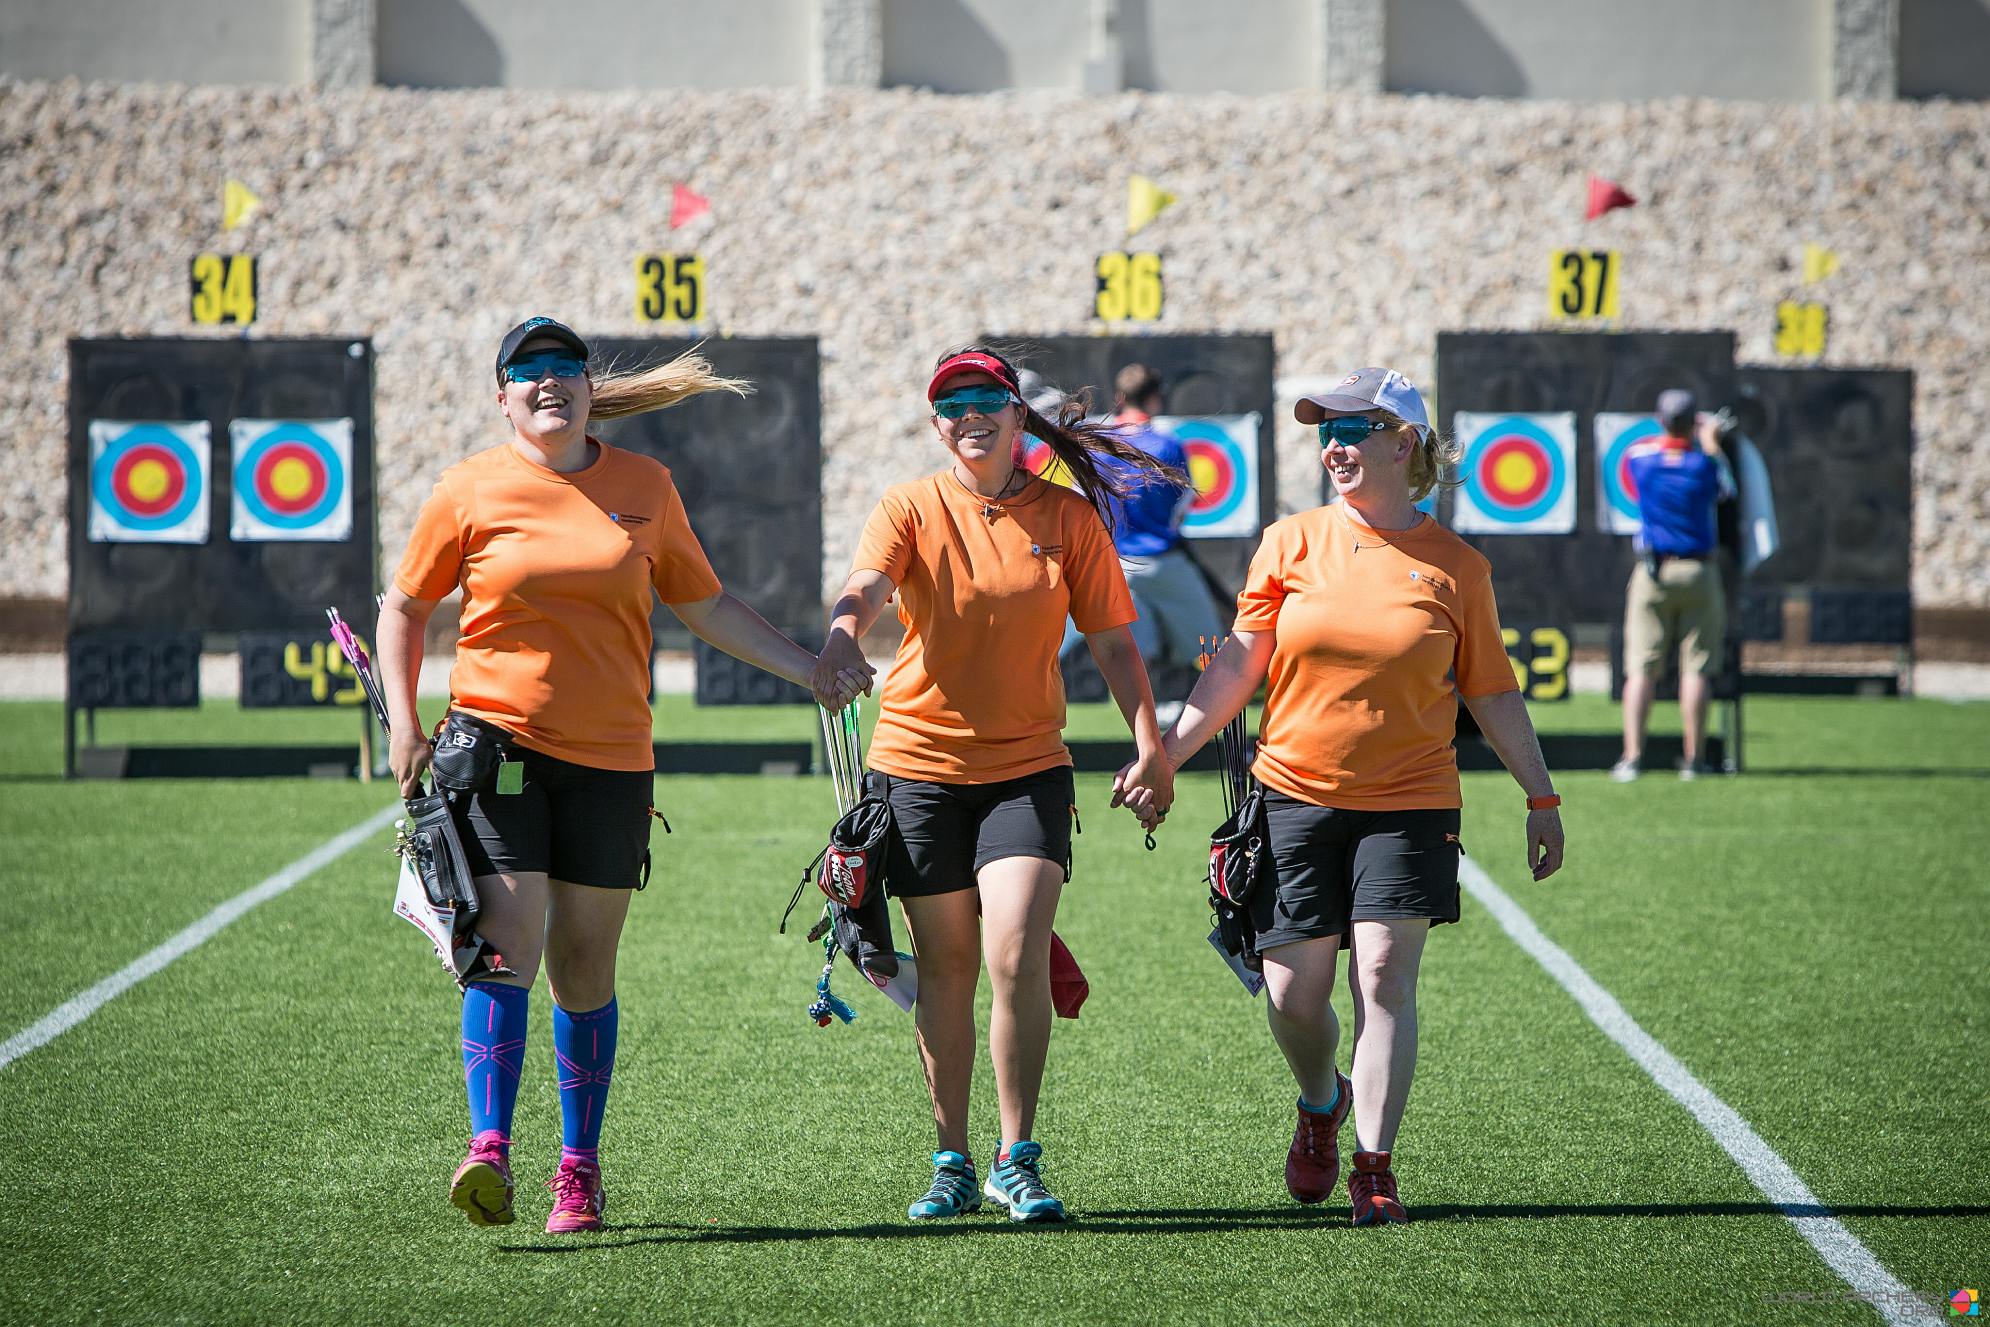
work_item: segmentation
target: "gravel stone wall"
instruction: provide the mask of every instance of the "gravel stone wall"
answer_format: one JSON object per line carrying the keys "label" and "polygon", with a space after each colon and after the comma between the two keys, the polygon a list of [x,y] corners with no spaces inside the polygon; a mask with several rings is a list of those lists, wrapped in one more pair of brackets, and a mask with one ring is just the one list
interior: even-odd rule
{"label": "gravel stone wall", "polygon": [[[596,332],[634,334],[632,256],[642,250],[696,248],[707,259],[712,333],[821,337],[827,584],[839,583],[863,518],[882,487],[938,466],[920,389],[935,351],[978,332],[1086,333],[1095,255],[1122,246],[1126,175],[1143,172],[1182,198],[1137,240],[1166,254],[1166,331],[1272,331],[1284,380],[1385,363],[1430,386],[1436,331],[1544,326],[1548,251],[1578,243],[1621,251],[1623,326],[1738,330],[1744,360],[1771,363],[1774,303],[1799,293],[1803,244],[1836,248],[1844,268],[1810,292],[1831,306],[1830,364],[1911,366],[1916,372],[1915,590],[1923,605],[1990,607],[1990,104],[1790,105],[1693,101],[1606,105],[1301,94],[1254,97],[1015,93],[959,98],[907,91],[589,94],[0,83],[0,282],[18,364],[0,415],[0,596],[61,597],[65,586],[65,341],[72,336],[189,335],[186,263],[198,251],[253,251],[261,257],[259,335],[372,335],[378,354],[376,413],[383,555],[391,564],[438,469],[503,437],[487,374],[496,336],[524,315],[546,311]],[[1289,509],[1317,494],[1316,453],[1281,404],[1279,486]],[[1585,225],[1580,212],[1590,170],[1622,180],[1643,204]],[[267,204],[246,229],[221,233],[220,192],[225,177],[244,180]],[[667,221],[674,179],[711,196],[714,213],[673,236]]]}

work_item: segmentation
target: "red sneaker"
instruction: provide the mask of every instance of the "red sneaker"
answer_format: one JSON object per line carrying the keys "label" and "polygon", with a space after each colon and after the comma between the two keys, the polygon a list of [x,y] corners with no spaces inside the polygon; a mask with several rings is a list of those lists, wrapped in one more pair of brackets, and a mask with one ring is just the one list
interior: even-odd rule
{"label": "red sneaker", "polygon": [[474,1226],[509,1225],[513,1220],[513,1188],[504,1139],[493,1130],[472,1138],[468,1153],[453,1175],[449,1195],[452,1204],[464,1212]]}
{"label": "red sneaker", "polygon": [[1399,1200],[1396,1180],[1390,1167],[1391,1153],[1384,1151],[1355,1151],[1353,1158],[1353,1170],[1348,1181],[1352,1205],[1352,1225],[1406,1224],[1410,1218]]}
{"label": "red sneaker", "polygon": [[554,1178],[547,1184],[555,1196],[555,1203],[546,1226],[547,1233],[564,1233],[598,1231],[604,1227],[601,1217],[605,1202],[599,1167],[587,1161],[563,1158]]}
{"label": "red sneaker", "polygon": [[1336,1070],[1338,1095],[1333,1110],[1325,1115],[1299,1107],[1295,1132],[1288,1154],[1285,1176],[1288,1191],[1301,1204],[1318,1204],[1330,1195],[1338,1179],[1338,1133],[1351,1109],[1352,1082]]}

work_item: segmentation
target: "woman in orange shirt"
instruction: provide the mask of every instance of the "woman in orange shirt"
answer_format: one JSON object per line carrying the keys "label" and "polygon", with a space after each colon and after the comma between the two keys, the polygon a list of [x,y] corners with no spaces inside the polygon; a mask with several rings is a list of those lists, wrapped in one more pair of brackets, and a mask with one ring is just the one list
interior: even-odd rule
{"label": "woman in orange shirt", "polygon": [[[1082,406],[1068,402],[1051,421],[1022,400],[1014,365],[990,349],[974,347],[941,356],[926,390],[934,427],[951,463],[933,476],[889,489],[867,522],[851,574],[834,608],[816,680],[819,695],[866,665],[856,643],[896,592],[905,634],[881,694],[881,711],[868,756],[869,782],[882,781],[898,830],[885,878],[910,927],[918,963],[917,1037],[939,1137],[931,1189],[907,1211],[913,1220],[956,1215],[981,1205],[966,1129],[975,1044],[973,999],[984,955],[994,994],[990,1039],[1003,1130],[984,1192],[1019,1222],[1062,1221],[1064,1206],[1044,1186],[1033,1130],[1052,1017],[1049,959],[1053,916],[1069,870],[1074,795],[1058,651],[1067,614],[1083,634],[1136,739],[1136,773],[1161,812],[1172,798],[1172,772],[1162,759],[1149,682],[1128,626],[1136,616],[1102,513],[1114,480],[1097,463],[1101,453],[1185,483],[1106,427],[1085,425]],[[1040,480],[1014,462],[1014,445],[1024,430],[1048,444],[1073,475],[1078,491]]]}
{"label": "woman in orange shirt", "polygon": [[646,868],[653,781],[649,613],[655,595],[709,643],[791,681],[806,685],[817,659],[724,591],[705,557],[666,467],[588,436],[587,422],[661,408],[700,392],[744,389],[691,354],[641,372],[590,374],[587,343],[558,321],[534,317],[504,336],[496,360],[497,406],[512,436],[446,470],[422,510],[382,607],[376,640],[392,730],[389,761],[405,795],[412,795],[434,755],[415,703],[425,623],[445,595],[463,591],[448,724],[472,726],[507,747],[506,758],[456,809],[482,908],[479,928],[510,970],[470,983],[463,996],[462,1043],[473,1134],[468,1154],[453,1176],[450,1199],[477,1226],[513,1221],[509,1149],[513,1106],[522,1069],[528,994],[543,954],[553,994],[554,1053],[565,1129],[548,1232],[599,1230],[603,1203],[597,1147],[616,1045],[615,959],[630,898]]}
{"label": "woman in orange shirt", "polygon": [[[1413,505],[1433,490],[1442,456],[1416,388],[1394,371],[1366,367],[1347,376],[1331,394],[1302,398],[1296,417],[1320,430],[1322,458],[1340,501],[1277,522],[1267,529],[1247,576],[1231,638],[1202,676],[1164,747],[1176,768],[1244,707],[1262,681],[1269,683],[1253,774],[1264,789],[1277,888],[1261,888],[1251,902],[1273,1034],[1299,1085],[1297,1122],[1285,1169],[1288,1189],[1302,1204],[1324,1201],[1338,1179],[1338,1130],[1353,1106],[1358,1142],[1349,1187],[1355,1225],[1406,1221],[1390,1155],[1411,1085],[1416,1049],[1416,981],[1429,927],[1459,920],[1460,788],[1452,742],[1460,698],[1526,794],[1529,866],[1538,881],[1560,867],[1564,840],[1547,768],[1502,645],[1488,561]],[[1334,1066],[1339,1030],[1330,1002],[1342,942],[1349,948],[1355,1019],[1352,1081]],[[1145,803],[1131,770],[1120,779],[1131,803]]]}

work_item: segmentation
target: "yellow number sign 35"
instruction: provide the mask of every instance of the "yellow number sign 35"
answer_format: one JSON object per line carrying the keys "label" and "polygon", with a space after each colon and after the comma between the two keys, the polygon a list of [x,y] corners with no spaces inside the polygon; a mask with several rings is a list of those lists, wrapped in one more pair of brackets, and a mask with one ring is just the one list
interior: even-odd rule
{"label": "yellow number sign 35", "polygon": [[635,310],[637,319],[644,322],[697,323],[705,319],[705,273],[701,256],[694,254],[671,254],[646,253],[637,255],[635,262],[636,291]]}

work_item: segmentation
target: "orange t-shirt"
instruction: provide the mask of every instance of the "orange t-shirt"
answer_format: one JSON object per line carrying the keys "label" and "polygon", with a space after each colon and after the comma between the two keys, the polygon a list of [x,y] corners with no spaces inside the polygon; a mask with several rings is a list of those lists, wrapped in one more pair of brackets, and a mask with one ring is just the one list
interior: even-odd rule
{"label": "orange t-shirt", "polygon": [[1488,561],[1429,516],[1407,532],[1378,532],[1352,522],[1340,502],[1280,520],[1267,529],[1239,597],[1235,629],[1276,632],[1254,775],[1266,786],[1316,805],[1355,810],[1439,809],[1462,805],[1455,753],[1456,696],[1474,697],[1518,689],[1501,638]]}
{"label": "orange t-shirt", "polygon": [[420,512],[394,581],[410,597],[435,601],[462,587],[461,633],[451,674],[452,707],[506,728],[531,750],[593,768],[640,771],[654,768],[649,690],[651,589],[668,604],[706,600],[722,588],[693,532],[668,469],[655,460],[597,442],[599,454],[586,469],[562,475],[526,459],[509,442],[474,455],[445,470]]}
{"label": "orange t-shirt", "polygon": [[1130,624],[1137,616],[1110,537],[1096,511],[1080,494],[1032,477],[1017,497],[987,505],[948,471],[888,489],[863,530],[853,568],[879,571],[895,583],[905,634],[881,693],[881,712],[868,754],[870,767],[900,777],[954,784],[996,783],[1072,763],[1062,738],[1066,702],[1057,658],[1067,614],[1084,633]]}

